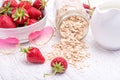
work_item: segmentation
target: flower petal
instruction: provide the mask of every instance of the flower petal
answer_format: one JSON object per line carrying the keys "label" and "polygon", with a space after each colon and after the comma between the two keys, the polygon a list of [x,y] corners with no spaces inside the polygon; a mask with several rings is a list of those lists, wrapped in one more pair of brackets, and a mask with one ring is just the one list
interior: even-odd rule
{"label": "flower petal", "polygon": [[39,31],[36,31],[30,34],[29,37],[29,41],[34,44],[39,45],[43,45],[49,41],[52,37],[54,33],[54,29],[52,27],[48,26],[49,27],[46,27]]}
{"label": "flower petal", "polygon": [[15,38],[11,37],[10,38],[6,38],[5,40],[7,43],[14,44],[19,44],[19,40]]}
{"label": "flower petal", "polygon": [[0,53],[3,54],[9,54],[13,52],[17,47],[18,44],[19,46],[19,40],[15,38],[7,38],[5,39],[0,39]]}

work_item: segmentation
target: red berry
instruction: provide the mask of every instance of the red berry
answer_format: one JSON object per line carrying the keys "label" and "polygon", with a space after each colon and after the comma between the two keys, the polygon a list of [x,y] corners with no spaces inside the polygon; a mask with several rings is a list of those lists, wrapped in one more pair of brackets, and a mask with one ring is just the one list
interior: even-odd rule
{"label": "red berry", "polygon": [[17,7],[17,3],[16,0],[6,0],[4,1],[2,6],[4,7],[4,6],[9,4],[10,2],[10,7]]}
{"label": "red berry", "polygon": [[43,64],[45,62],[45,58],[44,57],[38,48],[34,47],[30,47],[27,49],[21,49],[21,51],[26,53],[27,54],[26,58],[27,56],[27,61],[33,63],[38,63]]}
{"label": "red berry", "polygon": [[11,15],[13,8],[9,6],[11,5],[6,5],[6,6],[0,8],[0,14],[6,14],[10,16],[11,16]]}
{"label": "red berry", "polygon": [[41,11],[33,7],[32,7],[27,10],[30,17],[30,18],[38,20],[42,18],[43,16]]}
{"label": "red berry", "polygon": [[83,4],[83,7],[86,9],[90,9],[90,6],[86,4]]}
{"label": "red berry", "polygon": [[33,4],[33,8],[34,7],[40,10],[44,10],[44,9],[46,5],[46,1],[44,0],[35,0]]}
{"label": "red berry", "polygon": [[27,9],[26,10],[32,7],[31,4],[31,2],[27,1],[21,1],[18,5],[18,7],[23,8]]}
{"label": "red berry", "polygon": [[14,0],[5,0],[3,3],[1,8],[0,9],[0,14],[6,14],[10,16],[11,16],[12,10],[16,8],[17,6],[17,2]]}
{"label": "red berry", "polygon": [[15,24],[9,16],[5,15],[1,15],[0,18],[0,28],[16,28],[16,25]]}
{"label": "red berry", "polygon": [[66,60],[64,58],[60,57],[58,57],[54,58],[51,62],[51,65],[52,69],[55,74],[58,73],[64,73],[66,70],[68,66],[68,64]]}
{"label": "red berry", "polygon": [[17,24],[23,24],[28,20],[29,16],[27,10],[26,10],[23,8],[16,8],[16,9],[12,11],[12,15],[13,21]]}
{"label": "red berry", "polygon": [[27,21],[27,25],[30,25],[36,23],[38,21],[35,19],[30,19]]}

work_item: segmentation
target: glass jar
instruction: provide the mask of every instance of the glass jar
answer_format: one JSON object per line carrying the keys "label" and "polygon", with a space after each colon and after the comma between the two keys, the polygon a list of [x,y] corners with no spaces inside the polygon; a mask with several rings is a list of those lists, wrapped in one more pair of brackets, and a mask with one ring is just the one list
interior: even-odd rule
{"label": "glass jar", "polygon": [[55,0],[55,7],[56,11],[55,9],[56,13],[55,11],[56,15],[56,20],[55,18],[56,25],[62,38],[74,40],[81,40],[85,37],[88,32],[89,21],[87,20],[89,19],[88,15],[82,5],[80,1],[81,0]]}

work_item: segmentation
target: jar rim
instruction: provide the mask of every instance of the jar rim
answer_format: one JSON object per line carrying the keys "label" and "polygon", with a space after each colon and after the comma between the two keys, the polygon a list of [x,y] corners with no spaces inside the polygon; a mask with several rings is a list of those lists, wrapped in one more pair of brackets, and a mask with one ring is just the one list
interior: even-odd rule
{"label": "jar rim", "polygon": [[88,22],[89,22],[89,17],[86,16],[82,13],[78,11],[72,10],[70,11],[69,11],[62,15],[58,21],[56,22],[58,27],[59,26],[62,24],[63,20],[69,17],[74,16],[79,16],[83,18]]}

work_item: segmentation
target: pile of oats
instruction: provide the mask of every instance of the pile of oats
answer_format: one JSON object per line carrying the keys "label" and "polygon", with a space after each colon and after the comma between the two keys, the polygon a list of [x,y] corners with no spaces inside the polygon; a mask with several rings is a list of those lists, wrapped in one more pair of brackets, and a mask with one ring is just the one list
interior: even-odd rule
{"label": "pile of oats", "polygon": [[83,64],[86,59],[90,57],[90,54],[88,50],[88,46],[86,45],[84,41],[79,41],[75,40],[77,41],[72,41],[68,39],[61,39],[61,41],[57,43],[52,46],[53,47],[53,51],[51,53],[47,54],[47,59],[50,60],[51,60],[56,57],[61,56],[59,57],[64,57],[68,62],[70,64],[78,69],[79,69],[83,68]]}
{"label": "pile of oats", "polygon": [[76,39],[80,41],[81,39],[85,37],[88,31],[88,21],[85,21],[87,20],[80,16],[75,15],[77,16],[72,16],[66,18],[66,20],[65,18],[61,24],[59,30],[60,28],[60,33],[61,37],[67,39],[71,39],[76,40]]}
{"label": "pile of oats", "polygon": [[[60,23],[59,27],[59,31],[61,38],[60,42],[57,43],[52,46],[53,51],[45,56],[47,56],[47,58],[45,59],[51,60],[56,57],[64,57],[68,62],[70,64],[78,69],[79,69],[83,68],[84,64],[83,64],[86,60],[87,59],[90,57],[90,53],[89,52],[88,47],[84,41],[82,41],[83,39],[86,35],[88,31],[88,28],[89,24],[87,20],[83,17],[79,15],[74,15],[67,17],[63,19],[64,20]],[[63,12],[61,11],[65,12],[69,9],[66,8],[69,6],[65,6],[65,8],[57,12]],[[57,13],[57,17],[56,22],[58,22],[60,18],[60,14]]]}

